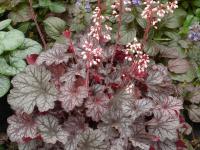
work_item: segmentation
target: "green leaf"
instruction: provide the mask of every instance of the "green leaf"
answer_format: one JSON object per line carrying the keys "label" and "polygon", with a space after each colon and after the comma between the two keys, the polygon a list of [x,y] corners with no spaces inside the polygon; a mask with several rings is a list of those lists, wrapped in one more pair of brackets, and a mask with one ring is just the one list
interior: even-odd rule
{"label": "green leaf", "polygon": [[136,36],[136,32],[135,28],[128,29],[124,26],[123,25],[120,31],[120,36],[119,43],[123,45],[125,45],[134,41],[134,39]]}
{"label": "green leaf", "polygon": [[200,18],[200,8],[197,8],[195,12],[195,15]]}
{"label": "green leaf", "polygon": [[146,26],[146,22],[145,19],[141,18],[142,17],[137,17],[136,20],[139,25],[143,28],[147,27]]}
{"label": "green leaf", "polygon": [[3,46],[5,52],[6,51],[10,51],[14,50],[19,47],[19,46],[23,44],[24,40],[24,35],[21,31],[17,30],[12,30],[8,32],[0,32],[0,50]]}
{"label": "green leaf", "polygon": [[48,36],[51,37],[51,38],[56,40],[59,36],[60,38],[60,36],[65,29],[66,27],[66,22],[63,20],[57,17],[48,17],[48,18],[44,20],[44,24],[45,30]]}
{"label": "green leaf", "polygon": [[171,14],[167,19],[166,17],[166,21],[165,26],[168,28],[172,29],[180,27],[182,25],[187,14],[186,13],[183,9],[178,9],[176,10],[175,10],[173,14]]}
{"label": "green leaf", "polygon": [[49,0],[39,0],[39,6],[44,7],[49,7],[51,5],[51,1]]}
{"label": "green leaf", "polygon": [[188,73],[177,75],[179,74],[171,74],[171,78],[176,81],[183,82],[188,82],[188,83],[193,81],[195,77],[195,74],[193,69],[192,68],[188,71],[186,72]]}
{"label": "green leaf", "polygon": [[23,5],[19,5],[15,11],[11,11],[8,16],[14,23],[15,24],[19,22],[23,22],[27,21],[31,19],[31,13],[30,9],[28,5],[22,4]]}
{"label": "green leaf", "polygon": [[181,38],[179,34],[177,32],[173,32],[165,31],[164,33],[165,35],[173,40],[177,40],[176,41],[180,39]]}
{"label": "green leaf", "polygon": [[181,29],[180,33],[183,34],[187,34],[189,30],[189,28],[193,20],[194,16],[193,15],[189,15],[185,18],[187,19],[185,20],[182,28]]}
{"label": "green leaf", "polygon": [[31,39],[25,38],[25,40],[22,46],[21,46],[16,50],[11,53],[11,56],[13,57],[22,58],[20,59],[25,59],[28,55],[33,54],[39,54],[42,50],[42,46],[37,42]]}
{"label": "green leaf", "polygon": [[145,47],[144,51],[150,56],[155,56],[159,53],[160,49],[161,49],[159,44],[153,41],[150,41]]}
{"label": "green leaf", "polygon": [[190,47],[189,46],[190,43],[184,40],[179,40],[178,42],[181,46],[181,47],[186,49]]}
{"label": "green leaf", "polygon": [[8,91],[10,87],[10,81],[8,77],[1,75],[0,76],[0,97],[4,96]]}
{"label": "green leaf", "polygon": [[52,2],[49,6],[49,8],[52,12],[57,13],[62,13],[66,11],[66,8],[64,4],[59,2]]}
{"label": "green leaf", "polygon": [[132,14],[128,13],[124,13],[122,16],[122,22],[130,23],[131,22],[134,20],[134,16]]}
{"label": "green leaf", "polygon": [[79,32],[84,30],[86,26],[82,23],[78,24],[73,23],[72,25],[71,23],[70,30],[70,31],[74,31]]}
{"label": "green leaf", "polygon": [[199,7],[200,7],[200,1],[198,0],[193,0],[192,3],[194,6]]}
{"label": "green leaf", "polygon": [[7,19],[5,20],[0,22],[0,30],[4,29],[5,28],[10,25],[11,21],[11,19]]}
{"label": "green leaf", "polygon": [[21,71],[25,68],[26,64],[24,60],[18,60],[11,57],[10,59],[9,57],[10,65],[6,62],[5,58],[1,57],[0,58],[0,74],[2,74],[8,76],[13,76],[20,72]]}
{"label": "green leaf", "polygon": [[10,56],[9,58],[9,62],[10,66],[14,67],[15,69],[16,67],[17,73],[18,73],[24,70],[26,66],[26,62],[22,59],[21,58],[13,57]]}
{"label": "green leaf", "polygon": [[25,33],[30,29],[31,23],[29,22],[24,22],[22,23],[21,23],[17,29],[23,32],[24,33]]}

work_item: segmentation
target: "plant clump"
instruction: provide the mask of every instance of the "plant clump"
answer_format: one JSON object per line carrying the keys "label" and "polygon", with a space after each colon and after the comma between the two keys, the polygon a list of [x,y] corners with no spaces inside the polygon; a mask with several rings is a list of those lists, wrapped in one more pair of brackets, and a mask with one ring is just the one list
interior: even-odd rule
{"label": "plant clump", "polygon": [[[146,19],[146,25],[144,29],[143,36],[138,38],[134,36],[130,38],[121,31],[123,27],[123,21],[122,14],[132,7],[124,4],[122,0],[112,3],[113,9],[110,14],[117,20],[118,31],[114,32],[112,27],[109,23],[109,17],[104,17],[102,7],[98,0],[98,6],[94,9],[90,28],[84,32],[76,33],[76,39],[72,39],[72,33],[68,30],[62,33],[69,42],[65,44],[57,42],[49,49],[41,53],[33,64],[27,66],[25,70],[14,77],[12,81],[13,88],[8,96],[8,102],[15,111],[15,114],[8,118],[9,127],[7,133],[11,141],[17,142],[20,150],[40,150],[44,149],[65,150],[140,150],[176,150],[180,144],[179,135],[184,127],[185,122],[180,119],[181,117],[180,111],[183,107],[182,100],[176,97],[175,88],[169,76],[167,68],[160,64],[156,64],[144,51],[146,43],[149,39],[149,30],[166,14],[173,11],[176,7],[177,1],[164,4],[160,4],[150,0],[145,0],[144,3],[138,1],[133,3],[144,4],[145,8],[142,14],[144,19]],[[167,12],[160,15],[161,10],[154,10],[156,4]],[[156,16],[155,11],[160,11]],[[132,3],[127,3],[128,5],[132,5]],[[130,35],[134,35],[133,31]]]}

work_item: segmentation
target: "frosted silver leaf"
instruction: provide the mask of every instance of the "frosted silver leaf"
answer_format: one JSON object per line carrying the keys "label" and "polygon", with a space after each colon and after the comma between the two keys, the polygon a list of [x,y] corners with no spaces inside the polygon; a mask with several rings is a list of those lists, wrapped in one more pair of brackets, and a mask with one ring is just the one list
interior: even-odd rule
{"label": "frosted silver leaf", "polygon": [[162,65],[154,65],[148,73],[148,78],[147,76],[146,83],[148,88],[148,92],[147,95],[153,99],[161,96],[162,95],[170,95],[174,93],[174,86],[171,81],[171,78],[169,77],[167,67],[166,67]]}
{"label": "frosted silver leaf", "polygon": [[85,78],[86,74],[86,71],[84,67],[83,69],[83,66],[79,64],[75,64],[77,65],[72,65],[72,67],[68,68],[66,73],[60,78],[61,82],[65,82],[65,83],[70,85],[76,80],[76,76],[80,76],[84,78]]}
{"label": "frosted silver leaf", "polygon": [[131,132],[132,133],[129,127],[130,126],[132,122],[131,119],[124,114],[123,113],[122,111],[118,110],[116,110],[116,111],[112,109],[108,111],[103,115],[102,120],[103,122],[100,126],[101,130],[105,131],[109,131],[113,130],[110,128],[114,128],[118,130],[121,135],[121,137],[126,137],[130,136]]}
{"label": "frosted silver leaf", "polygon": [[183,104],[182,100],[180,100],[174,97],[170,96],[165,96],[167,97],[163,97],[162,100],[158,101],[158,104],[154,110],[153,109],[154,115],[158,115],[162,114],[164,116],[175,116],[178,112],[179,114],[180,109],[183,109]]}
{"label": "frosted silver leaf", "polygon": [[62,105],[63,108],[68,112],[74,109],[76,105],[77,106],[81,106],[83,103],[84,97],[85,99],[88,95],[88,89],[84,86],[82,86],[76,87],[65,84],[65,85],[61,87],[61,93],[59,97],[59,101],[61,101]]}
{"label": "frosted silver leaf", "polygon": [[51,115],[46,115],[42,116],[38,116],[36,120],[39,132],[39,133],[43,139],[45,141],[43,142],[55,144],[57,142],[55,141],[59,141],[63,143],[64,145],[67,142],[69,134],[67,133],[69,132],[64,131],[58,123],[58,119],[55,117]]}
{"label": "frosted silver leaf", "polygon": [[149,111],[152,107],[153,109],[153,104],[152,100],[145,98],[141,99],[133,100],[135,99],[126,100],[122,102],[122,107],[123,111],[126,115],[130,115],[132,120],[134,120],[142,114]]}
{"label": "frosted silver leaf", "polygon": [[199,123],[200,121],[200,109],[198,105],[192,104],[191,104],[187,110],[188,110],[188,114],[190,119],[194,122],[195,122]]}
{"label": "frosted silver leaf", "polygon": [[149,150],[150,146],[150,145],[143,143],[140,142],[132,138],[130,140],[132,144],[134,147],[138,147],[142,150]]}
{"label": "frosted silver leaf", "polygon": [[78,150],[108,150],[108,147],[106,142],[104,141],[105,137],[105,136],[99,129],[95,130],[94,130],[90,128],[89,128],[81,134],[80,140],[78,144]]}
{"label": "frosted silver leaf", "polygon": [[86,100],[85,107],[88,108],[86,112],[86,115],[89,117],[93,117],[91,118],[95,121],[97,121],[101,120],[102,115],[108,110],[108,108],[109,98],[104,94],[99,95],[94,97],[90,97],[87,101]]}
{"label": "frosted silver leaf", "polygon": [[149,124],[148,129],[149,133],[159,137],[161,141],[163,141],[167,139],[172,140],[176,140],[177,138],[177,130],[180,124],[179,123],[179,118],[177,117],[165,116],[161,116],[161,115],[159,116],[155,116],[155,118],[150,121]]}
{"label": "frosted silver leaf", "polygon": [[119,138],[120,139],[117,139],[113,141],[112,140],[112,145],[110,150],[125,150],[125,143],[123,139]]}
{"label": "frosted silver leaf", "polygon": [[71,134],[69,135],[76,135],[82,133],[84,129],[88,127],[88,126],[85,122],[85,118],[81,116],[69,116],[67,121],[64,122],[63,126],[64,130],[65,130]]}
{"label": "frosted silver leaf", "polygon": [[30,142],[23,143],[19,143],[18,145],[18,149],[21,150],[36,150],[37,148],[37,142],[35,140],[31,140]]}
{"label": "frosted silver leaf", "polygon": [[110,100],[110,104],[112,108],[112,109],[117,110],[122,110],[122,105],[123,101],[129,101],[134,99],[134,98],[130,93],[129,94],[130,90],[127,91],[127,88],[123,88],[125,89],[122,89],[118,91],[114,94],[112,99]]}
{"label": "frosted silver leaf", "polygon": [[64,62],[64,64],[65,62],[66,64],[71,56],[65,52],[67,52],[67,46],[62,44],[56,44],[51,48],[53,49],[50,49],[41,53],[38,57],[36,61],[36,63],[40,65],[44,63],[47,65],[58,64],[60,64]]}
{"label": "frosted silver leaf", "polygon": [[69,136],[67,143],[64,145],[64,150],[77,150],[77,146],[80,138],[80,135],[75,135],[77,136]]}
{"label": "frosted silver leaf", "polygon": [[156,150],[177,150],[176,143],[172,141],[168,140],[163,141],[165,142],[159,142],[156,144],[154,145],[156,146],[154,146]]}
{"label": "frosted silver leaf", "polygon": [[14,115],[8,118],[7,120],[9,124],[7,131],[7,134],[12,142],[19,142],[23,141],[23,138],[35,138],[37,135],[37,129],[36,124],[32,118],[32,117],[26,114],[17,114],[19,115]]}
{"label": "frosted silver leaf", "polygon": [[65,149],[66,150],[77,150],[77,145],[79,141],[80,137],[80,134],[87,128],[87,124],[85,124],[85,118],[80,116],[69,116],[68,120],[64,122],[63,129],[67,131],[68,133],[69,131],[70,137],[69,135],[68,140],[64,147]]}
{"label": "frosted silver leaf", "polygon": [[49,109],[53,109],[54,107],[54,103],[57,99],[57,93],[58,93],[55,87],[52,83],[49,82],[51,78],[51,74],[45,67],[41,66],[37,66],[29,65],[25,70],[25,72],[20,73],[13,78],[12,83],[14,88],[10,91],[10,93],[8,97],[8,102],[15,110],[20,109],[29,114],[33,112],[35,106],[37,106],[40,112],[48,111]]}

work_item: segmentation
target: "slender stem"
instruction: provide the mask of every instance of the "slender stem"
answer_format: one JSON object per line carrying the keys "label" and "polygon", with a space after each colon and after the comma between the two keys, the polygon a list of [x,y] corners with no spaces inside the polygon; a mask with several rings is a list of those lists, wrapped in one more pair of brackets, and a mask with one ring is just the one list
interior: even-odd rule
{"label": "slender stem", "polygon": [[114,57],[116,52],[116,48],[117,49],[120,38],[120,30],[122,22],[122,16],[123,2],[124,1],[120,0],[119,16],[118,21],[118,28],[116,42],[114,51],[112,56],[111,63],[113,66]]}
{"label": "slender stem", "polygon": [[[89,91],[89,78],[90,67],[88,63],[86,63],[86,70],[87,68],[86,77],[86,86]],[[88,93],[88,98],[89,96],[89,92]]]}
{"label": "slender stem", "polygon": [[43,44],[44,49],[46,50],[47,49],[47,45],[45,41],[44,37],[42,33],[38,23],[37,20],[37,16],[34,11],[32,4],[32,0],[29,0],[29,4],[32,18],[33,22],[34,21],[38,32],[41,40]]}
{"label": "slender stem", "polygon": [[152,18],[151,20],[152,17],[150,17],[152,16],[148,17],[147,21],[147,25],[145,29],[145,31],[143,37],[143,49],[145,45],[146,45],[148,37],[151,27],[151,22]]}

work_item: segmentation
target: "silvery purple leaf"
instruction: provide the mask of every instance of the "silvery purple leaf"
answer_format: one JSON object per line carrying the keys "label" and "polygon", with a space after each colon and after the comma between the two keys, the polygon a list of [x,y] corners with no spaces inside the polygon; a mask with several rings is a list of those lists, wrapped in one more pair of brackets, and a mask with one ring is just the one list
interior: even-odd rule
{"label": "silvery purple leaf", "polygon": [[105,131],[110,130],[112,130],[109,128],[114,128],[118,130],[121,135],[121,137],[126,137],[130,136],[131,132],[130,128],[128,127],[130,126],[132,122],[131,119],[124,114],[123,113],[123,112],[119,110],[109,109],[109,111],[108,111],[103,115],[102,120],[103,122],[100,127],[103,128],[101,129]]}
{"label": "silvery purple leaf", "polygon": [[136,147],[140,148],[142,150],[149,150],[150,146],[150,145],[143,143],[132,138],[130,138],[130,140],[133,146]]}
{"label": "silvery purple leaf", "polygon": [[150,71],[148,72],[148,76],[145,83],[146,83],[147,87],[148,87],[148,91],[147,95],[150,97],[154,99],[161,96],[164,96],[173,94],[175,91],[175,89],[170,78],[168,74],[167,68],[162,65],[154,65]]}
{"label": "silvery purple leaf", "polygon": [[44,63],[49,66],[53,64],[60,64],[64,62],[65,63],[67,63],[69,59],[69,58],[73,57],[71,55],[66,53],[67,52],[67,48],[69,48],[65,45],[61,44],[55,44],[52,48],[48,50],[41,53],[38,57],[36,61],[37,62],[35,63],[40,65]]}
{"label": "silvery purple leaf", "polygon": [[70,135],[68,138],[68,140],[66,144],[64,146],[64,150],[77,150],[78,143],[80,139],[80,135]]}
{"label": "silvery purple leaf", "polygon": [[111,149],[109,150],[126,150],[125,147],[126,143],[125,145],[125,140],[121,138],[119,138],[114,140],[113,140],[111,145]]}
{"label": "silvery purple leaf", "polygon": [[155,116],[157,116],[161,114],[164,116],[176,116],[177,114],[178,112],[179,114],[180,109],[183,109],[183,104],[182,100],[180,100],[174,97],[170,96],[166,96],[166,97],[161,98],[160,102],[159,100],[158,103],[154,110],[153,111]]}
{"label": "silvery purple leaf", "polygon": [[72,135],[76,135],[82,133],[88,126],[85,122],[85,118],[81,116],[69,116],[67,120],[67,121],[64,122],[63,126],[64,130],[65,130]]}
{"label": "silvery purple leaf", "polygon": [[85,107],[87,108],[86,115],[89,117],[93,117],[91,118],[95,121],[97,121],[101,120],[102,115],[106,113],[105,112],[108,110],[109,98],[104,94],[97,94],[99,95],[92,97],[91,95],[87,101],[86,100]]}
{"label": "silvery purple leaf", "polygon": [[10,117],[9,117],[7,121],[8,121],[9,125],[7,130],[7,134],[12,142],[21,142],[26,138],[35,138],[37,135],[37,128],[36,123],[32,118],[32,116],[30,116],[24,113],[25,114],[19,114],[13,115]]}
{"label": "silvery purple leaf", "polygon": [[59,97],[59,101],[61,101],[63,109],[68,112],[72,110],[77,106],[81,106],[83,104],[84,98],[87,98],[88,96],[88,91],[87,87],[83,86],[76,87],[69,85],[65,84],[65,85],[61,87],[61,93]]}
{"label": "silvery purple leaf", "polygon": [[178,137],[177,133],[177,129],[178,129],[180,124],[179,122],[179,118],[177,117],[166,116],[162,116],[162,114],[159,115],[161,116],[155,116],[155,118],[154,118],[148,122],[148,130],[150,134],[154,135],[159,137],[161,141],[163,141],[167,139],[172,140],[176,140]]}
{"label": "silvery purple leaf", "polygon": [[37,144],[36,140],[31,140],[31,141],[24,143],[19,143],[18,145],[18,149],[21,150],[36,150],[37,148]]}
{"label": "silvery purple leaf", "polygon": [[44,141],[44,142],[49,143],[55,144],[58,141],[62,142],[64,145],[68,140],[69,133],[61,128],[61,127],[58,122],[58,119],[55,117],[51,115],[44,115],[42,116],[38,116],[36,119],[37,125],[39,132],[39,133]]}
{"label": "silvery purple leaf", "polygon": [[78,144],[78,150],[109,150],[107,143],[105,140],[105,135],[98,129],[94,130],[90,128],[89,128],[81,134],[80,140]]}
{"label": "silvery purple leaf", "polygon": [[12,83],[14,88],[11,90],[9,95],[8,96],[8,102],[13,108],[17,110],[20,109],[29,114],[33,112],[33,111],[36,105],[37,106],[40,112],[48,111],[49,109],[53,109],[54,107],[54,103],[57,99],[57,95],[58,93],[55,87],[51,82],[50,84],[51,74],[45,67],[41,66],[37,66],[29,65],[25,70],[24,72],[20,73],[13,78]]}
{"label": "silvery purple leaf", "polygon": [[80,76],[84,78],[86,77],[86,71],[84,67],[83,69],[83,66],[79,64],[75,65],[71,65],[73,66],[68,68],[66,73],[60,78],[61,82],[64,82],[71,85],[71,83],[72,85],[74,81],[75,83],[76,77],[76,76]]}
{"label": "silvery purple leaf", "polygon": [[122,102],[122,108],[124,113],[128,116],[130,115],[132,120],[134,120],[142,114],[144,114],[144,113],[149,111],[152,107],[153,109],[153,104],[152,100],[145,98],[141,99],[136,99],[138,100],[134,99],[126,100]]}
{"label": "silvery purple leaf", "polygon": [[177,150],[177,148],[175,142],[168,140],[166,140],[162,142],[157,142],[154,146],[156,150]]}

